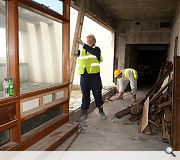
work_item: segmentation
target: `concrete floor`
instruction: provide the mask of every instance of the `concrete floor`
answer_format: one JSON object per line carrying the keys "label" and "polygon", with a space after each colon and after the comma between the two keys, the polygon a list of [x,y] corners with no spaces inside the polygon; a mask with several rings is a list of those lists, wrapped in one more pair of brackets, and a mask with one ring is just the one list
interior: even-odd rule
{"label": "concrete floor", "polygon": [[[83,129],[76,138],[71,145],[68,150],[71,151],[161,151],[165,149],[168,144],[162,143],[161,138],[161,132],[157,128],[153,128],[153,135],[147,135],[140,133],[138,133],[138,129],[139,125],[135,122],[131,122],[127,119],[131,116],[129,115],[124,117],[120,119],[114,118],[114,113],[123,109],[132,104],[131,97],[125,97],[124,100],[118,100],[111,102],[106,102],[104,105],[104,110],[107,116],[107,120],[102,120],[99,115],[97,108],[92,112],[88,116],[88,118],[83,125]],[[65,150],[75,137],[75,134],[56,150]],[[137,96],[139,100],[146,93],[143,89],[138,92]]]}
{"label": "concrete floor", "polygon": [[[70,102],[70,106],[69,108],[70,112],[71,112],[77,109],[81,106],[82,96],[81,89],[80,91],[80,86],[73,86],[71,93]],[[102,94],[106,93],[107,92],[113,88],[115,87],[112,86],[107,86],[102,89]],[[93,102],[94,98],[92,92],[90,92],[91,99]]]}

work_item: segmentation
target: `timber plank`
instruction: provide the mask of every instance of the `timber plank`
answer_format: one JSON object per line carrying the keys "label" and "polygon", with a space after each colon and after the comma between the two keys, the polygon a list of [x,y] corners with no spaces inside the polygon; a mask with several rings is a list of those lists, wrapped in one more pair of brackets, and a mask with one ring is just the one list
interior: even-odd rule
{"label": "timber plank", "polygon": [[78,123],[70,122],[68,122],[62,126],[58,128],[54,131],[36,143],[32,146],[27,149],[29,151],[51,151],[55,149],[60,145],[67,139],[76,132],[78,131]]}
{"label": "timber plank", "polygon": [[66,114],[62,114],[64,115],[61,115],[42,125],[24,135],[22,141],[21,149],[24,150],[28,148],[34,144],[38,141],[52,132],[59,127],[67,122],[68,122],[68,115]]}

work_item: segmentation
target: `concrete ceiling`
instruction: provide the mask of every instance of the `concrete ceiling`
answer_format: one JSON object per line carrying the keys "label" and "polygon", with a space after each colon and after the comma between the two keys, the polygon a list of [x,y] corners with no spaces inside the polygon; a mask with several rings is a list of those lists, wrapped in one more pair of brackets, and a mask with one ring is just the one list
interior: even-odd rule
{"label": "concrete ceiling", "polygon": [[174,15],[178,4],[178,0],[96,0],[97,3],[104,8],[109,15],[121,21],[131,21],[150,20],[154,20],[171,21]]}

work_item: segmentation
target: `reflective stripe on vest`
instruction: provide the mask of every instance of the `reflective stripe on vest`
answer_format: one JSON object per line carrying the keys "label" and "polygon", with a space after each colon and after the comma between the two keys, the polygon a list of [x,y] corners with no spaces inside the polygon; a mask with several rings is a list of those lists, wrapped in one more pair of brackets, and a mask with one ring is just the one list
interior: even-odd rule
{"label": "reflective stripe on vest", "polygon": [[132,72],[135,80],[139,79],[138,78],[138,75],[136,70],[129,68],[122,70],[122,74],[123,73],[125,78],[129,80],[128,73],[131,72]]}
{"label": "reflective stripe on vest", "polygon": [[[97,57],[88,52],[85,52],[87,51],[83,48],[81,53],[79,57],[78,58],[78,72],[79,74],[83,74],[85,70],[86,67],[86,69],[88,74],[99,73],[100,71],[100,65],[101,64],[99,63],[103,61],[101,54],[100,52],[100,60],[101,61],[99,62],[97,58]],[[97,46],[93,46],[94,49]]]}

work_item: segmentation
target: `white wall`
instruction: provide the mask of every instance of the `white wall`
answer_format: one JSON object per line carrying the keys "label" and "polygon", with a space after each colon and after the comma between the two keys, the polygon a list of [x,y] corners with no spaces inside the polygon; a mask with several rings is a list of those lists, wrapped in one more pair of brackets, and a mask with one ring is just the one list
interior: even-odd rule
{"label": "white wall", "polygon": [[[114,52],[114,33],[108,30],[95,22],[87,17],[85,17],[83,25],[82,36],[81,35],[82,40],[86,43],[86,36],[90,34],[94,34],[96,38],[96,44],[99,48],[100,47],[102,53],[103,61],[101,64],[101,75],[103,86],[108,86],[113,85],[113,70]],[[77,11],[71,8],[71,33],[70,31],[71,36],[70,41],[71,39],[71,47],[72,45],[74,32],[76,24],[77,15]],[[79,80],[80,76],[77,74],[77,70],[75,73],[73,84],[79,85]]]}

